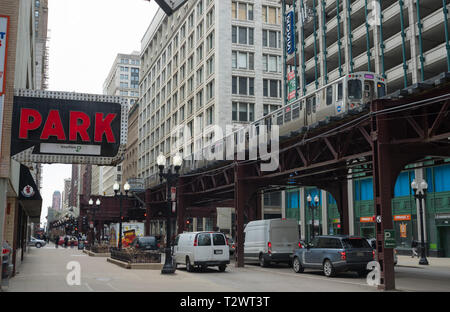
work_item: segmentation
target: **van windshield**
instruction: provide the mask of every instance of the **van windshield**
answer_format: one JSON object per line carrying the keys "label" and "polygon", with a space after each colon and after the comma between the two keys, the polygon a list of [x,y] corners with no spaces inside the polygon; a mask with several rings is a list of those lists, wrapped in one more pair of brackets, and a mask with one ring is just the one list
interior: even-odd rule
{"label": "van windshield", "polygon": [[288,242],[293,243],[291,242],[297,243],[299,240],[298,233],[298,229],[295,227],[273,227],[271,230],[271,242],[278,242],[283,243]]}
{"label": "van windshield", "polygon": [[351,99],[357,100],[362,98],[362,84],[360,80],[354,79],[352,80],[348,80],[348,98]]}

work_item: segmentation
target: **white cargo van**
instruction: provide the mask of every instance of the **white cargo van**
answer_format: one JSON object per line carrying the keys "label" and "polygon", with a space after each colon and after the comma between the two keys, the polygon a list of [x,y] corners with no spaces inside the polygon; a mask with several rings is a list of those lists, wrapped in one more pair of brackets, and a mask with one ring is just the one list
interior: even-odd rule
{"label": "white cargo van", "polygon": [[290,256],[299,245],[299,227],[297,221],[293,219],[270,219],[268,220],[264,220],[252,221],[248,223],[244,230],[245,239],[244,240],[244,259],[245,263],[258,263],[262,266],[268,266],[271,262],[280,263],[286,263],[290,264]]}
{"label": "white cargo van", "polygon": [[225,235],[219,232],[186,232],[178,235],[175,239],[173,250],[175,263],[178,264],[186,265],[187,271],[192,272],[195,266],[204,269],[209,266],[217,266],[221,272],[225,271],[226,265],[230,263],[229,248]]}

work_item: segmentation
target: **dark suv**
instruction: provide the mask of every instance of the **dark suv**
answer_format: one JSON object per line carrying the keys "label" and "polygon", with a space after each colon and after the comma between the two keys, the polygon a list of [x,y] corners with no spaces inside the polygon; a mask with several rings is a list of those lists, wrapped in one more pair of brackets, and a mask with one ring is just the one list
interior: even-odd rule
{"label": "dark suv", "polygon": [[304,248],[296,249],[291,256],[293,266],[293,270],[297,273],[303,272],[305,268],[313,268],[322,269],[327,278],[333,276],[338,272],[347,271],[356,271],[360,277],[367,274],[367,264],[374,260],[374,251],[365,238],[342,235],[337,236],[319,236],[314,238],[313,241]]}
{"label": "dark suv", "polygon": [[146,251],[153,250],[158,250],[160,249],[160,245],[157,241],[156,237],[154,236],[142,236],[144,237],[139,237],[135,238],[131,244],[131,247],[134,247],[140,250]]}

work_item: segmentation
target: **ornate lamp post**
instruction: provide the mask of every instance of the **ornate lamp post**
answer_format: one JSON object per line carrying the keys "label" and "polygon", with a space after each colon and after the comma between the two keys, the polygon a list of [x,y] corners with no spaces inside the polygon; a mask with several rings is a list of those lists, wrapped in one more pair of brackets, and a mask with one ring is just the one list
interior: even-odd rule
{"label": "ornate lamp post", "polygon": [[171,187],[175,185],[178,179],[179,175],[179,171],[181,167],[183,160],[181,156],[177,153],[173,158],[173,165],[175,172],[174,174],[170,165],[166,172],[168,173],[164,173],[164,169],[166,164],[166,159],[164,155],[160,154],[157,158],[157,162],[160,172],[159,174],[161,182],[166,178],[167,186],[167,209],[166,234],[165,263],[161,272],[163,274],[174,273],[176,269],[173,264],[171,248],[171,216],[172,212],[171,203]]}
{"label": "ornate lamp post", "polygon": [[319,198],[317,195],[315,195],[314,200],[314,204],[312,204],[312,198],[310,194],[307,195],[308,206],[311,211],[312,216],[311,227],[311,240],[314,239],[315,235],[315,226],[314,213],[314,209],[318,207],[320,199]]}
{"label": "ornate lamp post", "polygon": [[95,209],[93,205],[94,203],[92,198],[91,198],[88,203],[89,203],[90,209],[92,211],[93,215],[93,230],[92,228],[93,236],[93,245],[95,245],[95,240],[96,242],[95,235],[95,216],[96,212],[100,207],[100,203],[101,205],[100,199],[97,198],[96,203],[95,202],[96,206]]}
{"label": "ornate lamp post", "polygon": [[118,245],[120,251],[122,248],[122,215],[122,198],[128,199],[128,193],[130,189],[130,186],[127,181],[124,186],[125,195],[120,190],[120,186],[118,182],[115,182],[114,186],[113,184],[113,189],[115,193],[115,197],[120,199],[119,200],[120,211],[119,230],[119,240]]}
{"label": "ornate lamp post", "polygon": [[427,182],[423,179],[419,184],[415,179],[411,184],[411,188],[413,189],[414,193],[414,197],[419,200],[420,227],[421,235],[421,257],[419,263],[419,264],[423,265],[427,265],[429,264],[426,257],[426,252],[424,234],[424,225],[423,221],[424,217],[423,209],[422,200],[425,200],[428,186]]}

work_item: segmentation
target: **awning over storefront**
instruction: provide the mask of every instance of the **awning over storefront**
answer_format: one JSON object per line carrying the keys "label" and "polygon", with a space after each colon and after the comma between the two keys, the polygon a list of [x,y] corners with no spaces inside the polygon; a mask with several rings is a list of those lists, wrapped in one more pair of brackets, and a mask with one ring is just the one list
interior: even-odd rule
{"label": "awning over storefront", "polygon": [[20,167],[19,193],[19,200],[24,210],[29,217],[31,222],[38,223],[40,222],[41,209],[42,205],[42,198],[33,177],[30,172],[29,168],[26,166],[21,164]]}

